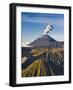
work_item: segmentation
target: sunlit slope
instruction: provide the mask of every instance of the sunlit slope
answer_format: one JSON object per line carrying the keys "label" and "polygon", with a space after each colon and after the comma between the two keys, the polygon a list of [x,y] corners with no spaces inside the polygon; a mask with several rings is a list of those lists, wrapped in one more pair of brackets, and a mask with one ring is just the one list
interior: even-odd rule
{"label": "sunlit slope", "polygon": [[61,64],[59,63],[64,64],[64,49],[62,48],[41,48],[39,49],[32,49],[31,54],[37,58],[41,59],[42,60],[46,60],[58,63]]}
{"label": "sunlit slope", "polygon": [[[54,74],[50,67],[49,66],[48,64],[48,68],[45,62],[41,60],[36,60],[36,61],[31,64],[31,65],[26,68],[27,69],[22,70],[22,77],[26,77],[37,76],[42,76],[53,75]],[[49,69],[49,70],[48,71],[48,69]]]}
{"label": "sunlit slope", "polygon": [[[32,56],[35,57],[35,61],[34,59],[33,62],[30,63],[32,64],[28,63],[30,59],[31,61],[31,56],[29,60],[27,60],[27,64],[28,62],[26,69],[25,66],[22,70],[22,75],[21,73],[22,77],[27,77],[42,76],[50,76],[59,75],[63,75],[64,73],[64,52],[63,48],[54,48],[50,49],[46,48],[42,48],[38,49],[32,49],[31,52]],[[26,63],[25,61],[24,65]]]}

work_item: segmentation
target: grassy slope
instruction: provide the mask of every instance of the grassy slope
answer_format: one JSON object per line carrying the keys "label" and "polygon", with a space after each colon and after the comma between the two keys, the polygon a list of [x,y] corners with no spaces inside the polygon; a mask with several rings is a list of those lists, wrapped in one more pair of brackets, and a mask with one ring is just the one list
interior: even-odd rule
{"label": "grassy slope", "polygon": [[[38,55],[39,59],[36,60],[30,65],[26,68],[22,70],[22,75],[21,73],[22,77],[26,77],[39,76],[51,76],[55,75],[55,73],[53,69],[52,70],[52,66],[50,66],[49,62],[45,60],[42,60],[42,58],[40,58],[40,55],[41,55],[45,52],[46,53],[46,57],[44,58],[49,57],[49,59],[51,59],[55,61],[56,62],[61,63],[59,62],[63,60],[61,60],[64,52],[63,48],[55,48],[51,49],[43,48],[44,49],[40,48],[42,49],[33,49],[31,52],[33,56],[37,57]],[[58,68],[57,65],[56,68]],[[55,66],[54,65],[54,67],[55,67]],[[58,71],[59,71],[59,70],[58,69]]]}
{"label": "grassy slope", "polygon": [[[26,76],[24,77],[37,76],[47,76],[47,70],[46,71],[47,68],[44,62],[45,61],[40,60],[36,60],[36,61],[32,63],[32,64],[22,71],[22,77],[23,77]],[[51,75],[51,70],[50,69],[48,70],[49,74],[48,75]]]}

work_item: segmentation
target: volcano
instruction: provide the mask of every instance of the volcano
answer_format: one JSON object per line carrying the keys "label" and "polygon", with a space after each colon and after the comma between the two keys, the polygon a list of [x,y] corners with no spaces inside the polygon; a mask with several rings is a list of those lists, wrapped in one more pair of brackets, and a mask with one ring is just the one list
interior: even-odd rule
{"label": "volcano", "polygon": [[38,38],[29,44],[28,46],[33,46],[31,47],[22,47],[22,69],[21,76],[24,77],[30,77],[34,76],[32,77],[43,76],[51,76],[64,75],[64,51],[63,46],[64,48],[64,42],[61,42],[57,41],[48,35],[46,34],[47,35],[43,35],[43,36]]}
{"label": "volcano", "polygon": [[43,36],[38,38],[29,44],[29,45],[34,47],[35,48],[47,47],[50,48],[63,48],[64,47],[64,43],[62,42],[57,41],[50,36],[46,34],[47,35],[43,35]]}

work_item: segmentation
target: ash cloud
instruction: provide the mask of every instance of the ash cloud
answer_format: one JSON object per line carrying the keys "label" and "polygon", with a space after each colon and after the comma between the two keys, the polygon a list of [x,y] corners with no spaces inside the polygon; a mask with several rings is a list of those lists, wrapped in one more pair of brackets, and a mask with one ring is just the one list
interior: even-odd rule
{"label": "ash cloud", "polygon": [[48,24],[45,29],[43,33],[43,35],[47,34],[51,31],[53,30],[53,26],[50,24]]}

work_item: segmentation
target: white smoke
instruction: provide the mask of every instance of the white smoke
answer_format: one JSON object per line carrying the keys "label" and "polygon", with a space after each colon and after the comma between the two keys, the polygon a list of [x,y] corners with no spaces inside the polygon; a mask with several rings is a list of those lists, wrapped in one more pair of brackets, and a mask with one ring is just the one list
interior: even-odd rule
{"label": "white smoke", "polygon": [[51,30],[52,32],[53,26],[49,24],[46,26],[46,30],[45,28],[43,35],[48,34]]}

